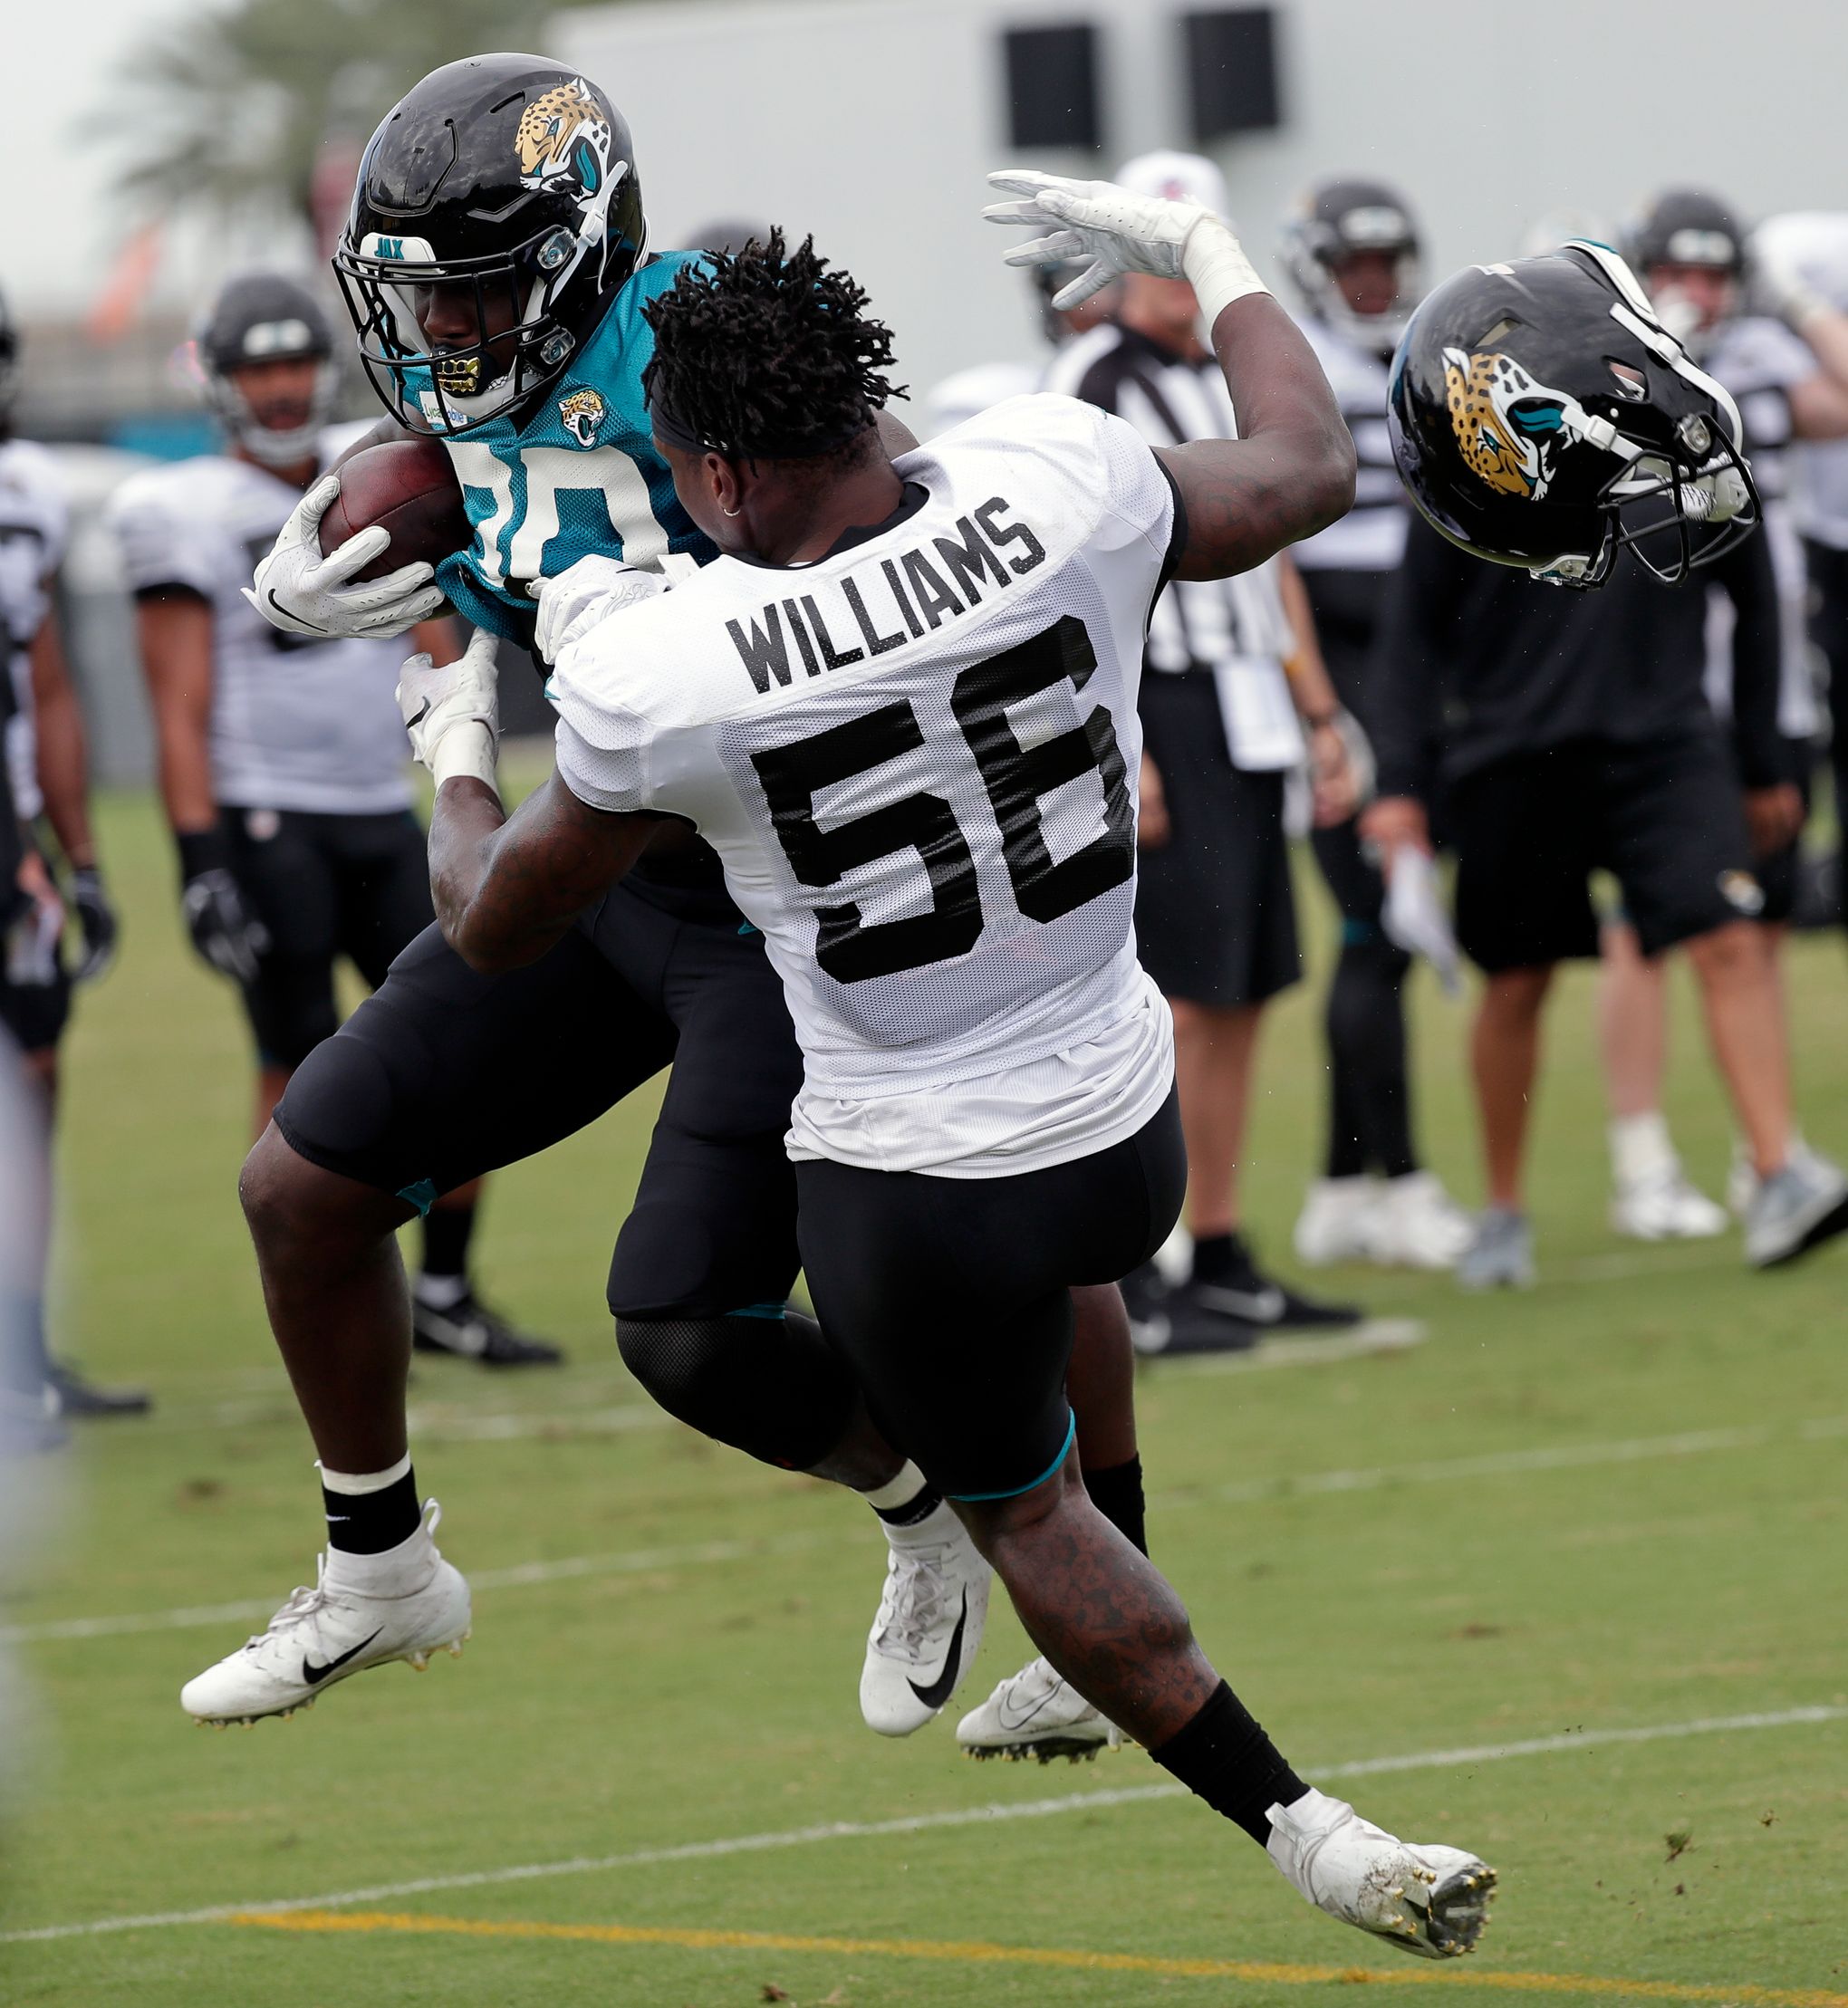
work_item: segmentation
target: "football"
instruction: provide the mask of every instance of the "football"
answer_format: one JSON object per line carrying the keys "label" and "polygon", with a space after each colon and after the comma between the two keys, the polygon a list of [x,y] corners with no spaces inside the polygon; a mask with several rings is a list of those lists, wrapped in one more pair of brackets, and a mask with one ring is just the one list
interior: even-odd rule
{"label": "football", "polygon": [[382,524],[390,535],[389,546],[355,576],[361,581],[380,577],[404,565],[422,561],[434,564],[467,545],[472,534],[461,488],[447,450],[438,439],[393,440],[367,448],[338,467],[342,490],[319,523],[320,549],[326,555],[361,530]]}

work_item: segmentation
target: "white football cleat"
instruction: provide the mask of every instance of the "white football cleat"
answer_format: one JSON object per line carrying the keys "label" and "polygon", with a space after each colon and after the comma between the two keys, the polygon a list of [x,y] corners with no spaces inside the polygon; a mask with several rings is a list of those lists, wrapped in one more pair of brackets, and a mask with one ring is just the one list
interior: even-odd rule
{"label": "white football cleat", "polygon": [[1476,1856],[1452,1847],[1403,1842],[1358,1815],[1350,1804],[1311,1789],[1295,1804],[1267,1809],[1273,1829],[1266,1847],[1275,1863],[1304,1897],[1331,1916],[1383,1939],[1416,1956],[1439,1960],[1472,1952],[1480,1937],[1497,1882],[1496,1873]]}
{"label": "white football cleat", "polygon": [[1326,1266],[1368,1259],[1372,1255],[1374,1215],[1380,1197],[1380,1187],[1372,1177],[1323,1177],[1311,1183],[1295,1227],[1293,1241],[1297,1258],[1309,1266]]}
{"label": "white football cleat", "polygon": [[251,1723],[265,1715],[286,1715],[313,1704],[323,1689],[373,1666],[401,1659],[421,1672],[438,1649],[458,1655],[470,1629],[471,1604],[467,1580],[438,1552],[433,1538],[441,1510],[432,1499],[416,1532],[397,1548],[379,1556],[354,1556],[332,1548],[317,1559],[317,1585],[295,1589],[263,1633],[187,1683],[180,1695],[182,1707],[202,1724]]}
{"label": "white football cleat", "polygon": [[1610,1225],[1616,1234],[1645,1242],[1710,1238],[1724,1233],[1728,1224],[1726,1211],[1699,1190],[1686,1176],[1678,1161],[1674,1161],[1652,1174],[1616,1183],[1610,1210]]}
{"label": "white football cleat", "polygon": [[870,1630],[860,1686],[861,1711],[868,1726],[883,1736],[908,1736],[933,1718],[948,1704],[973,1663],[982,1637],[991,1586],[991,1571],[948,1502],[943,1502],[914,1527],[883,1526],[890,1547],[886,1580],[875,1622]]}
{"label": "white football cleat", "polygon": [[956,1734],[964,1753],[975,1759],[1004,1758],[1015,1762],[1032,1756],[1044,1764],[1062,1756],[1073,1762],[1094,1758],[1100,1750],[1120,1748],[1122,1734],[1062,1677],[1046,1659],[1041,1657],[999,1685],[982,1705],[964,1716]]}
{"label": "white football cleat", "polygon": [[1434,1172],[1418,1171],[1382,1181],[1371,1221],[1371,1258],[1381,1264],[1433,1272],[1453,1270],[1473,1238],[1473,1224],[1469,1214],[1452,1197]]}

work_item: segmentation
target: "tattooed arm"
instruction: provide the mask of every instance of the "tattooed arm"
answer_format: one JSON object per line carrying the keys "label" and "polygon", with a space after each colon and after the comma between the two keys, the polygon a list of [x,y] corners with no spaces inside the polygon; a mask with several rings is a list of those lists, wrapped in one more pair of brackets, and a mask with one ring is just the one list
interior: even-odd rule
{"label": "tattooed arm", "polygon": [[443,936],[473,969],[492,974],[536,961],[568,931],[575,918],[625,874],[663,821],[648,813],[616,814],[581,802],[555,773],[508,818],[494,788],[470,774],[449,778],[438,790],[428,839],[431,889]]}
{"label": "tattooed arm", "polygon": [[1352,438],[1314,351],[1282,307],[1267,293],[1255,293],[1231,302],[1218,315],[1211,331],[1215,352],[1233,398],[1241,436],[1237,441],[1204,440],[1157,451],[1178,486],[1186,514],[1186,538],[1175,576],[1195,580],[1220,578],[1249,569],[1343,515],[1353,503],[1355,459]]}

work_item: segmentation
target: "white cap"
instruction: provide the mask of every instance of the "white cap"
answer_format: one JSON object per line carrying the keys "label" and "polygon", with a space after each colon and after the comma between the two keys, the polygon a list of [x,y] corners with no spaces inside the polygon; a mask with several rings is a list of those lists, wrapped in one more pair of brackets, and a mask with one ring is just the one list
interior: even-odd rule
{"label": "white cap", "polygon": [[1225,218],[1230,203],[1223,173],[1212,160],[1197,154],[1161,149],[1141,155],[1123,164],[1112,178],[1120,186],[1139,196],[1195,201],[1215,215]]}

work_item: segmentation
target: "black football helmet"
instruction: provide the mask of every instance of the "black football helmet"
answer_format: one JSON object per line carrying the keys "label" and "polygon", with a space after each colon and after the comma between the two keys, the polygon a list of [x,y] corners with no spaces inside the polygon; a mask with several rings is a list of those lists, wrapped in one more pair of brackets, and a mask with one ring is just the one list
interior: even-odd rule
{"label": "black football helmet", "polygon": [[1735,402],[1662,325],[1624,260],[1603,245],[1577,240],[1553,253],[1512,263],[1469,266],[1439,286],[1415,312],[1391,367],[1388,420],[1399,473],[1420,512],[1449,541],[1480,557],[1581,588],[1602,585],[1625,547],[1662,581],[1676,584],[1743,540],[1758,522],[1758,500],[1740,447],[1741,426]]}
{"label": "black football helmet", "polygon": [[[644,255],[647,230],[629,126],[602,91],[572,69],[540,56],[500,53],[468,58],[433,71],[386,116],[365,149],[351,215],[333,259],[370,381],[391,415],[414,429],[457,437],[499,416],[521,417],[561,374]],[[457,285],[473,290],[475,341],[455,346],[433,344],[422,329],[419,295]]]}
{"label": "black football helmet", "polygon": [[[1281,257],[1309,312],[1362,347],[1387,357],[1391,353],[1422,291],[1418,229],[1409,204],[1391,185],[1360,178],[1331,177],[1316,181],[1300,195],[1283,227]],[[1334,274],[1343,256],[1361,251],[1384,252],[1394,263],[1397,290],[1391,304],[1381,312],[1361,314],[1349,306]]]}
{"label": "black football helmet", "polygon": [[[194,331],[193,351],[209,403],[236,439],[252,457],[267,466],[285,467],[312,457],[339,390],[331,325],[318,300],[302,283],[278,273],[253,272],[233,277],[223,285]],[[239,368],[252,363],[297,358],[311,359],[320,365],[309,415],[302,426],[280,429],[260,424],[236,377]]]}
{"label": "black football helmet", "polygon": [[1717,327],[1740,311],[1746,263],[1746,237],[1732,211],[1715,196],[1690,188],[1670,188],[1652,197],[1631,219],[1623,233],[1622,246],[1631,267],[1648,283],[1653,268],[1667,265],[1699,267],[1721,275],[1728,283],[1724,295],[1726,303],[1715,319],[1673,286],[1649,283],[1658,317],[1699,359]]}

